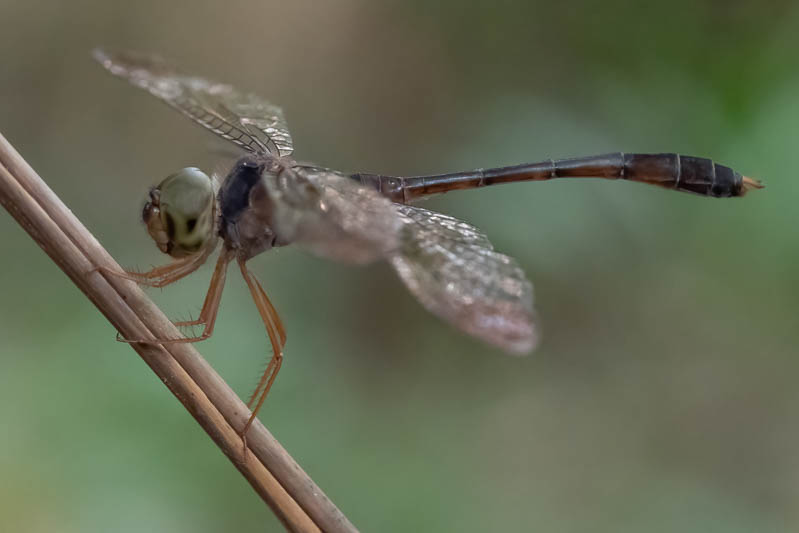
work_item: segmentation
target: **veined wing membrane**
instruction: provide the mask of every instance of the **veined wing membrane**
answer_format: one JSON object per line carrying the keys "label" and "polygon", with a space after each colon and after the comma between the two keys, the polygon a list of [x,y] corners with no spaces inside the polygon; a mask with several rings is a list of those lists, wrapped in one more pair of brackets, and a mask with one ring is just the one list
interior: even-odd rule
{"label": "veined wing membrane", "polygon": [[448,321],[463,331],[514,354],[525,354],[535,347],[537,340],[533,307],[533,290],[523,271],[513,259],[495,251],[485,235],[473,226],[449,216],[408,205],[395,205],[403,224],[400,234],[400,248],[389,257],[391,263],[408,288],[426,309]]}
{"label": "veined wing membrane", "polygon": [[93,53],[96,60],[112,73],[147,91],[214,133],[246,150],[256,153],[270,153],[277,156],[287,156],[293,152],[292,140],[281,109],[252,94],[240,93],[230,86],[205,79],[181,74],[159,57],[135,54],[130,52],[114,53],[97,48]]}
{"label": "veined wing membrane", "polygon": [[265,174],[264,178],[272,212],[272,226],[279,240],[299,244],[317,255],[335,260],[354,263],[365,263],[385,258],[397,249],[399,232],[402,225],[396,206],[374,189],[363,185],[344,174],[331,170],[307,166],[298,165],[272,174]]}

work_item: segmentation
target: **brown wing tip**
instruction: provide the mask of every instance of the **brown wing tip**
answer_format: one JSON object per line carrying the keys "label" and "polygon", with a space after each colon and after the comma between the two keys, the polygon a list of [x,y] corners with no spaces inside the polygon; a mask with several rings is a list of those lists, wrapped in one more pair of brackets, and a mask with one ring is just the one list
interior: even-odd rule
{"label": "brown wing tip", "polygon": [[742,186],[741,195],[742,196],[751,190],[762,189],[766,186],[758,180],[749,177],[743,176],[742,182]]}

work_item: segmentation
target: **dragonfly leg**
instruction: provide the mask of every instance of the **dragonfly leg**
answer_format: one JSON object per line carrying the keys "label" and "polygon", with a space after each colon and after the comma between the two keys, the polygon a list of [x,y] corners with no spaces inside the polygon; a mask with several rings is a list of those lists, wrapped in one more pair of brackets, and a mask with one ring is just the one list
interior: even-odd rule
{"label": "dragonfly leg", "polygon": [[243,276],[247,284],[257,308],[266,328],[272,351],[272,356],[255,390],[251,396],[247,405],[251,410],[251,414],[240,434],[243,439],[264,402],[282,364],[283,356],[283,347],[286,341],[285,329],[279,316],[260,283],[257,279],[247,268],[243,259],[239,259],[238,263]]}
{"label": "dragonfly leg", "polygon": [[205,326],[201,334],[197,336],[168,339],[143,339],[139,340],[127,339],[117,336],[117,340],[122,342],[159,344],[174,343],[190,343],[202,341],[210,337],[213,333],[216,320],[226,278],[227,267],[231,259],[231,252],[224,250],[219,257],[200,314],[196,320],[174,322],[177,327],[204,324]]}
{"label": "dragonfly leg", "polygon": [[196,271],[199,267],[203,265],[213,249],[209,249],[200,253],[181,258],[164,265],[154,268],[146,272],[129,271],[127,270],[121,272],[109,269],[105,267],[97,267],[97,270],[109,275],[131,280],[141,285],[159,288],[162,288],[179,280]]}

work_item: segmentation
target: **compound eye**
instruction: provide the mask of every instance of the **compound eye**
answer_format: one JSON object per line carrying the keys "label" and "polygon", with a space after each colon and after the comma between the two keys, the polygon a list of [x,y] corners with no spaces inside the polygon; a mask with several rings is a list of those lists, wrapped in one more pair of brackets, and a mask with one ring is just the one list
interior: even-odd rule
{"label": "compound eye", "polygon": [[155,194],[160,207],[160,215],[162,230],[168,238],[170,244],[168,253],[175,257],[181,257],[199,251],[215,234],[214,208],[215,204],[215,192],[213,181],[198,168],[188,167],[166,178],[151,194],[151,198]]}
{"label": "compound eye", "polygon": [[173,217],[168,210],[164,210],[164,219],[166,223],[166,233],[170,241],[175,241],[176,231],[175,223]]}

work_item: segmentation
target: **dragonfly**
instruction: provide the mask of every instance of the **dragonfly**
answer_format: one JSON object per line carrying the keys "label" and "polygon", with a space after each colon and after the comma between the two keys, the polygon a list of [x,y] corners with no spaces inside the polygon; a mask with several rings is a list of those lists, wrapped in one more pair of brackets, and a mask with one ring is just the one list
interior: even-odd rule
{"label": "dragonfly", "polygon": [[262,98],[205,78],[184,74],[156,55],[95,49],[92,56],[111,73],[148,92],[205,128],[245,151],[223,179],[192,167],[178,171],[151,188],[142,213],[142,222],[160,250],[173,260],[146,272],[127,271],[115,273],[146,286],[164,287],[196,271],[222,245],[198,319],[174,323],[180,327],[203,327],[199,335],[154,340],[121,339],[130,342],[197,342],[212,336],[229,266],[235,260],[247,285],[266,330],[271,348],[271,358],[247,404],[251,414],[241,433],[243,438],[264,402],[282,365],[287,330],[259,280],[246,265],[248,260],[273,248],[293,244],[326,258],[358,265],[385,259],[424,308],[463,331],[511,354],[531,353],[538,341],[532,285],[515,259],[496,251],[484,233],[470,224],[447,215],[412,205],[413,201],[436,194],[514,182],[548,180],[558,178],[598,178],[633,181],[711,197],[740,197],[763,184],[709,159],[670,153],[615,153],[435,175],[404,177],[367,173],[346,173],[299,162],[293,158],[293,142],[281,109]]}

